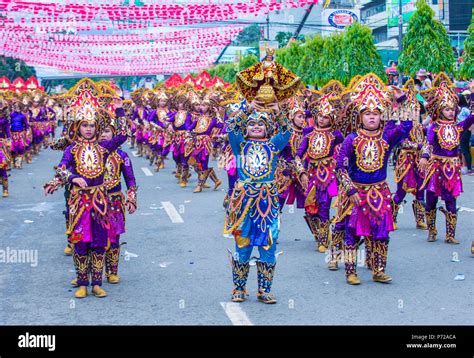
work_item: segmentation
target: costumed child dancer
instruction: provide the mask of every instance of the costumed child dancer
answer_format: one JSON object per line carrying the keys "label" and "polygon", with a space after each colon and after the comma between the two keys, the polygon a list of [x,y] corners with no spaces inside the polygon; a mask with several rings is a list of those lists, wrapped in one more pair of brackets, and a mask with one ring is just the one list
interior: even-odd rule
{"label": "costumed child dancer", "polygon": [[[125,233],[125,212],[132,214],[137,210],[137,199],[136,195],[137,189],[132,163],[127,153],[118,148],[109,155],[107,159],[106,172],[104,180],[108,197],[109,226],[108,235],[109,242],[105,257],[105,271],[108,282],[114,284],[119,283],[118,269],[120,253],[120,235]],[[100,137],[100,141],[106,143],[111,141],[117,132],[116,124],[113,120],[104,130]],[[127,187],[126,199],[122,192],[121,180],[122,174]]]}
{"label": "costumed child dancer", "polygon": [[67,147],[57,168],[55,178],[44,186],[45,194],[50,194],[66,183],[72,184],[68,200],[68,232],[70,242],[74,243],[74,250],[73,259],[76,269],[78,289],[75,293],[75,298],[83,298],[87,296],[87,287],[89,283],[89,270],[92,278],[92,294],[97,297],[106,297],[107,293],[102,287],[102,280],[105,252],[108,245],[108,231],[110,227],[107,193],[104,181],[107,159],[127,138],[126,120],[122,108],[116,108],[116,117],[119,121],[116,136],[110,141],[99,142],[99,137],[106,124],[111,121],[111,114],[103,108],[108,106],[107,100],[91,80],[86,78],[78,82],[72,90],[71,108],[73,108],[74,122],[71,126],[71,135],[72,144]]}
{"label": "costumed child dancer", "polygon": [[474,118],[472,114],[463,121],[457,123],[456,118],[458,110],[458,98],[450,80],[444,73],[440,73],[433,82],[433,87],[420,93],[427,101],[425,107],[432,120],[432,124],[428,127],[427,139],[428,146],[423,151],[419,165],[421,170],[425,172],[425,177],[422,188],[426,188],[426,222],[428,229],[428,241],[433,242],[437,240],[436,216],[436,208],[439,197],[445,201],[446,208],[439,209],[446,215],[446,233],[445,242],[451,244],[460,244],[455,235],[457,219],[456,199],[463,190],[462,183],[460,152],[460,142],[462,133],[470,128],[474,122]]}
{"label": "costumed child dancer", "polygon": [[[346,229],[344,239],[344,258],[347,284],[356,285],[361,283],[356,271],[357,261],[357,252],[361,237],[365,237],[365,243],[370,249],[370,265],[373,275],[373,282],[388,283],[393,280],[385,271],[386,267],[389,238],[389,234],[394,228],[391,205],[392,198],[390,190],[386,180],[389,155],[394,146],[407,137],[412,127],[411,118],[404,118],[400,116],[401,124],[384,129],[384,118],[388,117],[387,111],[392,108],[393,99],[390,92],[379,78],[373,74],[368,74],[360,79],[353,89],[352,102],[348,108],[348,114],[355,117],[354,121],[356,131],[348,135],[341,146],[337,159],[336,173],[338,177],[341,202],[337,204],[342,208],[340,212],[351,214],[343,216]],[[401,89],[394,89],[397,102],[401,103],[406,97]],[[336,222],[341,220],[337,217]]]}
{"label": "costumed child dancer", "polygon": [[236,159],[239,178],[235,185],[227,207],[224,234],[232,233],[235,239],[236,247],[236,253],[232,260],[232,269],[234,288],[232,295],[232,302],[243,302],[246,298],[246,283],[250,267],[249,260],[254,246],[258,247],[260,255],[257,265],[258,292],[257,296],[259,301],[268,304],[276,303],[276,298],[270,293],[276,265],[275,249],[278,238],[278,226],[279,206],[278,189],[274,178],[279,153],[284,149],[291,137],[291,130],[286,115],[279,111],[278,102],[267,106],[274,111],[278,126],[278,132],[272,133],[276,128],[276,124],[269,113],[259,111],[262,107],[259,101],[254,100],[248,109],[240,112],[228,120],[228,134],[231,147]]}
{"label": "costumed child dancer", "polygon": [[[322,253],[326,252],[329,245],[330,213],[332,198],[338,195],[337,181],[335,173],[336,161],[334,155],[337,146],[343,142],[343,137],[339,130],[332,128],[338,112],[330,100],[333,94],[320,96],[314,107],[315,127],[303,140],[296,154],[296,167],[301,181],[306,191],[305,210],[305,218],[317,242],[317,250]],[[336,251],[341,249],[338,241],[332,248],[332,256],[336,256]],[[333,258],[330,264],[337,269],[337,260]]]}
{"label": "costumed child dancer", "polygon": [[[415,196],[412,205],[416,223],[416,228],[426,230],[425,217],[425,190],[421,188],[425,174],[419,170],[418,163],[421,157],[422,150],[426,144],[425,135],[425,130],[419,118],[414,118],[413,125],[408,138],[401,142],[399,146],[400,150],[395,167],[395,179],[397,183],[397,190],[393,199],[394,204],[393,209],[394,222],[396,225],[399,208],[407,193],[411,193]],[[417,111],[420,111],[420,105],[416,97],[414,82],[411,78],[404,86],[404,90],[409,100],[415,104]]]}

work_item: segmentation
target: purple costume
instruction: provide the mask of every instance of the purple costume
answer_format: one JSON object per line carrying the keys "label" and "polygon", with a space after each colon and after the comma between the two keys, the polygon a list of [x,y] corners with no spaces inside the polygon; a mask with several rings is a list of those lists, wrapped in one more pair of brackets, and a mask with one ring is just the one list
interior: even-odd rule
{"label": "purple costume", "polygon": [[0,180],[7,180],[8,177],[7,172],[8,167],[9,168],[11,159],[10,155],[11,135],[10,124],[6,114],[0,115]]}
{"label": "purple costume", "polygon": [[312,129],[310,126],[303,129],[299,129],[293,126],[293,131],[289,142],[280,154],[276,175],[276,180],[279,187],[279,193],[280,210],[282,210],[285,203],[288,205],[293,205],[296,200],[297,208],[303,208],[305,201],[305,193],[299,182],[298,174],[294,169],[294,161],[301,144],[305,139],[305,137]]}
{"label": "purple costume", "polygon": [[296,154],[297,170],[299,176],[306,172],[308,176],[308,186],[305,193],[306,199],[304,205],[306,213],[305,218],[311,231],[319,245],[328,248],[328,241],[330,221],[330,210],[332,198],[338,195],[337,181],[335,174],[336,161],[335,156],[336,149],[343,140],[342,134],[338,131],[329,126],[328,128],[315,128],[308,134],[303,139]]}
{"label": "purple costume", "polygon": [[[99,143],[95,140],[87,140],[80,138],[67,147],[58,166],[58,172],[71,186],[68,202],[68,228],[66,233],[69,237],[69,241],[74,244],[74,261],[76,268],[78,286],[85,286],[89,285],[88,268],[88,252],[92,250],[91,269],[92,285],[101,285],[105,249],[108,245],[108,231],[110,227],[110,221],[108,215],[108,204],[106,188],[104,182],[107,159],[127,138],[125,130],[121,130],[112,140]],[[76,178],[83,178],[88,185],[83,189],[71,182]],[[116,109],[117,117],[123,116],[123,109]],[[93,160],[85,160],[91,158]]]}
{"label": "purple costume", "polygon": [[394,222],[396,222],[399,207],[404,199],[407,193],[411,193],[416,196],[413,202],[413,207],[417,228],[426,229],[424,222],[425,213],[424,200],[424,191],[421,187],[423,182],[424,174],[418,169],[418,163],[421,156],[421,151],[426,143],[425,136],[426,131],[421,123],[418,120],[413,126],[409,134],[409,137],[400,143],[400,150],[395,167],[395,179],[397,183],[397,190],[393,199],[394,206],[393,210]]}
{"label": "purple costume", "polygon": [[455,243],[455,229],[457,221],[456,206],[456,199],[462,191],[461,166],[459,147],[462,133],[470,128],[474,123],[474,116],[471,114],[468,118],[457,124],[451,121],[438,121],[432,124],[428,129],[427,139],[428,145],[422,155],[423,158],[429,159],[427,172],[423,183],[422,188],[426,188],[426,219],[429,232],[429,236],[428,241],[435,241],[437,232],[436,227],[436,208],[439,196],[446,204],[446,209],[442,209],[446,216],[446,241]]}
{"label": "purple costume", "polygon": [[[386,263],[389,235],[394,229],[391,200],[391,193],[386,180],[389,155],[394,146],[407,137],[412,127],[412,122],[404,121],[399,126],[387,127],[383,132],[379,131],[370,136],[359,130],[355,133],[351,133],[344,141],[338,154],[336,170],[339,180],[341,193],[336,222],[344,221],[346,229],[344,237],[346,276],[356,273],[356,264],[353,256],[363,235],[373,248],[375,264],[371,269],[384,271]],[[349,197],[355,193],[359,193],[360,201],[359,205],[355,206],[349,201]]]}
{"label": "purple costume", "polygon": [[172,125],[174,131],[173,135],[172,150],[173,154],[173,158],[176,164],[180,164],[185,167],[189,166],[188,165],[188,160],[185,154],[185,144],[186,134],[191,127],[191,113],[183,110],[176,112],[169,112],[169,121]]}
{"label": "purple costume", "polygon": [[188,129],[192,132],[193,136],[186,139],[185,144],[185,155],[193,158],[199,171],[204,171],[208,169],[209,156],[212,150],[212,143],[211,136],[214,128],[222,128],[222,123],[219,123],[216,118],[212,118],[208,115],[204,115],[200,114],[193,122]]}
{"label": "purple costume", "polygon": [[[119,242],[121,234],[125,233],[125,222],[126,200],[132,202],[136,207],[136,193],[137,187],[132,164],[128,154],[119,148],[108,156],[104,181],[108,196],[108,217],[109,221],[108,238],[109,241],[105,259],[106,275],[117,275],[120,252],[120,246]],[[121,174],[124,177],[127,188],[127,200],[122,192],[121,179]]]}
{"label": "purple costume", "polygon": [[24,155],[27,145],[26,132],[29,127],[27,118],[25,114],[19,111],[15,111],[10,114],[10,118],[12,141],[12,148],[11,148],[13,155]]}

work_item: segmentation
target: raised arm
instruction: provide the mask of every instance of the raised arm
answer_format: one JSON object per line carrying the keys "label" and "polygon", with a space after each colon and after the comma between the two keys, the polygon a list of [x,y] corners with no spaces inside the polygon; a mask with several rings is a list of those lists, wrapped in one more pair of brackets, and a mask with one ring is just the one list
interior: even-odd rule
{"label": "raised arm", "polygon": [[279,126],[279,131],[271,140],[271,141],[277,148],[280,153],[285,147],[291,138],[292,130],[291,126],[288,123],[288,119],[286,115],[287,114],[280,114],[277,119]]}
{"label": "raised arm", "polygon": [[127,188],[127,197],[126,201],[127,209],[131,215],[136,209],[137,207],[137,197],[136,193],[138,188],[136,182],[132,164],[130,159],[125,152],[121,152],[122,158],[123,156],[123,161],[121,171],[123,174]]}
{"label": "raised arm", "polygon": [[346,192],[347,196],[350,196],[357,193],[357,189],[353,183],[349,175],[348,168],[349,161],[352,155],[354,150],[353,145],[353,135],[349,135],[344,141],[341,146],[339,153],[337,157],[336,172],[336,176],[338,180],[340,189]]}
{"label": "raised arm", "polygon": [[109,141],[104,141],[99,144],[110,152],[112,152],[119,148],[127,139],[127,122],[123,108],[117,108],[115,112],[116,112],[116,116],[118,124],[117,125],[117,134]]}

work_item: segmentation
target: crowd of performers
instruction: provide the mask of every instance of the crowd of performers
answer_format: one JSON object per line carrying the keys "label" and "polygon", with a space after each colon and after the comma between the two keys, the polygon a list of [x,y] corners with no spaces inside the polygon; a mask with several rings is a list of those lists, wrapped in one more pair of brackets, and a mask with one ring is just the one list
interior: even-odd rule
{"label": "crowd of performers", "polygon": [[57,125],[57,116],[58,108],[55,99],[39,89],[34,89],[22,92],[6,91],[0,91],[0,179],[3,190],[2,195],[5,198],[9,196],[9,172],[13,169],[22,169],[24,163],[31,164],[33,156],[38,155],[43,148],[47,148],[48,144],[54,139],[55,129]]}
{"label": "crowd of performers", "polygon": [[[459,147],[461,135],[474,124],[474,115],[458,123],[458,98],[450,79],[443,73],[439,74],[433,83],[433,87],[420,93],[426,101],[423,109],[412,79],[403,88],[387,87],[376,75],[356,76],[347,87],[333,80],[319,91],[301,89],[287,99],[265,106],[250,92],[258,86],[258,68],[246,76],[236,81],[243,96],[227,107],[225,125],[231,150],[237,162],[237,178],[229,181],[233,186],[226,203],[225,233],[230,233],[235,237],[236,253],[231,256],[234,288],[231,301],[242,302],[247,298],[246,283],[250,268],[249,260],[253,246],[257,246],[261,255],[257,263],[258,299],[265,303],[276,303],[276,298],[270,292],[276,265],[275,249],[280,225],[279,214],[285,205],[295,205],[305,211],[304,217],[316,242],[316,250],[326,254],[328,270],[336,270],[343,262],[347,284],[354,285],[361,283],[357,270],[360,246],[364,244],[365,260],[362,264],[372,271],[373,282],[390,283],[393,278],[386,273],[390,233],[396,229],[397,214],[408,192],[413,194],[413,209],[416,228],[428,231],[427,242],[437,241],[436,215],[439,196],[446,204],[439,209],[446,217],[445,243],[460,244],[455,235],[457,220],[456,199],[462,191],[461,166]],[[397,152],[395,167],[396,192],[392,195],[387,180],[389,159],[396,148]],[[288,86],[282,85],[282,79],[288,77],[283,68],[280,77],[275,79],[275,92]],[[425,128],[421,120],[430,117],[429,125]],[[334,218],[330,214],[331,206],[336,207]]]}
{"label": "crowd of performers", "polygon": [[[343,264],[347,283],[355,286],[361,282],[357,273],[359,250],[364,243],[365,265],[371,270],[374,282],[388,283],[393,280],[386,272],[390,233],[396,229],[397,216],[408,192],[413,195],[414,227],[428,231],[427,242],[437,241],[437,205],[440,197],[446,206],[439,208],[446,218],[445,243],[460,244],[455,235],[457,221],[456,200],[462,191],[461,166],[459,148],[461,135],[474,124],[474,115],[458,123],[458,98],[448,77],[442,73],[437,76],[431,89],[418,92],[410,79],[403,88],[387,86],[375,75],[356,76],[347,87],[334,80],[319,90],[305,89],[297,77],[271,60],[267,60],[239,73],[235,85],[201,90],[186,84],[173,88],[138,89],[131,94],[131,100],[124,100],[108,83],[82,79],[67,93],[52,99],[37,90],[23,94],[0,95],[0,167],[5,197],[9,195],[7,173],[11,165],[18,169],[45,145],[64,152],[53,179],[44,186],[45,193],[50,194],[61,187],[65,187],[67,240],[66,254],[72,255],[76,273],[73,285],[77,286],[76,298],[87,297],[90,283],[94,297],[106,297],[102,282],[103,270],[109,283],[119,283],[120,236],[125,232],[125,216],[137,210],[137,186],[130,157],[119,147],[128,140],[138,157],[145,157],[157,172],[170,165],[179,186],[185,189],[193,176],[194,193],[203,193],[210,178],[216,191],[222,184],[209,160],[216,159],[228,176],[228,190],[224,199],[225,216],[224,233],[235,238],[235,253],[230,255],[233,281],[232,302],[243,302],[247,296],[246,288],[252,250],[256,245],[260,254],[257,264],[258,300],[269,304],[277,302],[271,290],[276,264],[276,247],[281,224],[280,216],[286,204],[304,210],[304,218],[316,243],[316,251],[326,254],[328,270],[337,270]],[[389,160],[394,150],[396,191],[391,193],[387,180]],[[57,111],[62,112],[64,124],[61,137],[53,141]],[[428,115],[430,124],[424,127],[421,120]],[[420,93],[427,102],[423,105],[417,100]],[[127,190],[120,185],[122,176]],[[284,224],[294,225],[296,220]]]}

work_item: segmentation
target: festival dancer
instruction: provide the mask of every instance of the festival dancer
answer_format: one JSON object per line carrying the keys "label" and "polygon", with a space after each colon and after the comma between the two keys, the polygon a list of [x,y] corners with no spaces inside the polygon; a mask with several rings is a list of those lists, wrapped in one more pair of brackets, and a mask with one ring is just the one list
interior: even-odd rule
{"label": "festival dancer", "polygon": [[147,114],[143,119],[143,141],[144,155],[146,159],[151,160],[153,157],[153,149],[158,140],[158,136],[156,134],[156,127],[152,121],[153,117],[152,115],[154,111],[155,105],[155,93],[150,89],[145,89],[143,92],[143,103],[147,111],[146,114]]}
{"label": "festival dancer", "polygon": [[[425,130],[420,120],[420,117],[413,119],[413,125],[408,138],[402,141],[399,146],[400,150],[395,167],[395,178],[397,185],[397,190],[393,198],[393,219],[396,226],[399,208],[407,193],[412,193],[415,197],[412,205],[416,223],[416,228],[426,230],[425,217],[425,209],[424,190],[420,189],[423,182],[423,177],[424,173],[421,173],[418,167],[418,163],[421,157],[421,152],[426,143],[425,136]],[[420,105],[416,97],[414,81],[411,78],[405,85],[403,89],[407,96],[407,101],[410,101],[418,113],[420,109]]]}
{"label": "festival dancer", "polygon": [[46,127],[44,144],[46,148],[55,137],[55,132],[57,125],[57,117],[56,112],[54,108],[56,107],[56,101],[53,97],[49,97],[46,102],[46,109],[47,123]]}
{"label": "festival dancer", "polygon": [[[239,178],[232,193],[226,213],[224,234],[233,234],[236,245],[236,254],[231,258],[234,287],[232,294],[232,302],[243,302],[246,297],[246,283],[250,267],[249,260],[254,246],[258,247],[260,255],[257,265],[258,291],[257,296],[259,301],[268,304],[276,303],[276,298],[271,293],[271,289],[276,263],[275,251],[279,232],[278,227],[279,207],[278,188],[274,177],[279,153],[284,149],[291,137],[291,129],[286,114],[280,111],[277,103],[267,103],[264,110],[262,101],[254,100],[246,110],[241,111],[228,120],[229,141],[237,161],[237,167]],[[261,111],[269,109],[273,110],[274,115]],[[278,132],[274,133],[275,129],[278,122]]]}
{"label": "festival dancer", "polygon": [[0,179],[2,186],[2,197],[8,197],[9,195],[8,175],[7,171],[10,167],[11,155],[11,133],[9,120],[8,107],[8,103],[6,99],[2,96],[0,96]]}
{"label": "festival dancer", "polygon": [[29,126],[27,116],[27,112],[29,105],[28,100],[23,101],[22,96],[20,95],[15,95],[12,100],[12,110],[10,114],[10,119],[12,142],[11,150],[15,168],[20,169],[22,168],[22,164],[26,151],[28,143],[28,132]]}
{"label": "festival dancer", "polygon": [[150,139],[150,145],[152,152],[150,160],[150,165],[155,164],[155,171],[157,172],[164,168],[164,160],[170,149],[169,140],[167,130],[170,119],[170,112],[168,108],[169,98],[167,94],[164,90],[159,90],[155,95],[154,104],[155,110],[151,110],[148,116],[148,120],[153,129],[153,133]]}
{"label": "festival dancer", "polygon": [[132,145],[136,144],[138,153],[138,157],[142,157],[145,151],[144,123],[144,119],[148,116],[148,111],[145,106],[144,101],[144,90],[141,88],[136,90],[131,94],[131,98],[134,103],[135,107],[134,112],[132,116],[132,120],[135,128],[135,132],[133,137]]}
{"label": "festival dancer", "polygon": [[472,114],[463,121],[456,123],[456,117],[458,109],[458,98],[450,80],[444,73],[440,73],[435,79],[431,88],[420,93],[427,101],[425,107],[432,120],[432,124],[428,127],[427,139],[428,144],[423,151],[419,166],[421,171],[425,171],[425,178],[421,188],[426,188],[426,223],[428,227],[428,242],[433,242],[437,240],[436,216],[436,208],[439,196],[445,202],[446,208],[439,208],[446,216],[446,233],[445,242],[449,244],[460,244],[455,235],[457,219],[456,199],[463,190],[462,186],[461,163],[459,156],[460,139],[463,132],[469,129],[474,122],[474,118]]}
{"label": "festival dancer", "polygon": [[83,298],[87,296],[87,287],[89,283],[89,269],[91,274],[92,288],[92,294],[97,297],[104,297],[108,295],[102,288],[102,279],[105,251],[108,244],[108,230],[110,226],[107,195],[104,179],[107,159],[127,138],[126,120],[122,108],[116,108],[116,117],[119,122],[116,136],[110,141],[104,141],[99,144],[98,139],[106,124],[111,121],[111,113],[104,109],[108,104],[92,80],[84,78],[70,91],[73,96],[70,103],[73,110],[73,123],[71,124],[72,144],[67,147],[57,168],[55,178],[44,186],[45,194],[50,194],[66,183],[72,184],[68,201],[69,226],[67,232],[70,241],[75,244],[73,258],[76,269],[78,289],[75,293],[75,298]]}
{"label": "festival dancer", "polygon": [[305,200],[305,193],[306,187],[303,187],[299,179],[299,176],[295,166],[295,161],[298,150],[304,138],[314,128],[306,126],[306,111],[294,96],[287,105],[289,108],[289,118],[292,128],[292,134],[289,142],[279,155],[277,170],[275,176],[278,187],[280,207],[280,212],[282,212],[284,205],[293,205],[296,200],[296,205],[298,209],[304,208]]}
{"label": "festival dancer", "polygon": [[45,93],[39,89],[35,89],[31,94],[31,106],[28,112],[28,118],[30,126],[32,133],[32,140],[30,154],[35,155],[39,154],[44,136],[45,125],[47,121],[47,113],[45,107],[43,106],[43,102],[45,98]]}
{"label": "festival dancer", "polygon": [[[356,132],[350,134],[345,138],[337,158],[336,173],[339,183],[339,188],[342,192],[341,200],[338,204],[341,208],[340,213],[351,213],[347,216],[342,215],[346,229],[344,240],[344,258],[347,284],[356,285],[361,284],[356,272],[358,246],[362,235],[370,248],[370,265],[373,275],[373,282],[388,283],[392,281],[391,277],[385,273],[389,238],[389,233],[394,230],[391,203],[391,193],[386,180],[389,155],[394,146],[407,137],[412,127],[411,119],[400,116],[401,124],[384,129],[384,117],[388,116],[387,112],[392,106],[393,101],[388,90],[380,79],[375,74],[368,74],[360,79],[353,90],[352,103],[348,109],[348,114],[354,117]],[[406,100],[404,93],[399,89],[394,89],[394,94],[399,104]],[[336,222],[342,220],[337,216]],[[409,115],[413,113],[404,112]]]}
{"label": "festival dancer", "polygon": [[194,120],[189,129],[191,131],[190,136],[186,139],[185,148],[185,155],[190,157],[192,163],[198,175],[198,183],[193,192],[197,193],[201,192],[209,176],[214,183],[214,190],[217,190],[222,183],[217,176],[213,168],[208,168],[209,157],[212,150],[212,139],[211,134],[214,128],[221,128],[221,124],[219,124],[215,116],[215,107],[211,101],[208,94],[204,93],[199,106],[200,112],[198,116]]}
{"label": "festival dancer", "polygon": [[[336,161],[334,155],[337,146],[344,141],[340,130],[335,130],[333,126],[338,112],[336,107],[330,100],[334,95],[330,93],[319,97],[314,107],[313,114],[315,121],[315,127],[303,140],[296,154],[296,167],[298,175],[306,191],[305,210],[305,218],[316,241],[317,245],[316,249],[323,254],[329,246],[330,212],[332,198],[337,196],[338,191],[335,173]],[[331,269],[337,268],[337,261],[333,259],[338,249],[340,250],[340,241],[332,247]]]}
{"label": "festival dancer", "polygon": [[189,112],[189,99],[188,95],[184,89],[180,89],[174,96],[172,102],[172,110],[169,115],[170,117],[169,121],[170,121],[169,131],[172,135],[173,140],[172,145],[172,152],[173,158],[176,164],[176,172],[175,176],[179,181],[179,185],[183,188],[187,186],[187,183],[190,176],[189,170],[188,159],[185,154],[185,141],[192,123],[192,116]]}
{"label": "festival dancer", "polygon": [[[137,187],[132,164],[128,154],[119,148],[112,152],[107,158],[106,171],[104,181],[108,197],[108,210],[109,216],[108,243],[105,255],[105,272],[108,283],[115,284],[120,283],[120,278],[118,275],[118,269],[120,253],[120,235],[125,233],[125,211],[132,215],[137,210]],[[117,130],[115,120],[113,120],[104,130],[100,137],[100,141],[110,142],[115,135]],[[127,188],[126,199],[122,192],[121,178],[123,175]]]}

